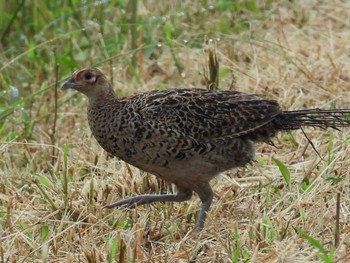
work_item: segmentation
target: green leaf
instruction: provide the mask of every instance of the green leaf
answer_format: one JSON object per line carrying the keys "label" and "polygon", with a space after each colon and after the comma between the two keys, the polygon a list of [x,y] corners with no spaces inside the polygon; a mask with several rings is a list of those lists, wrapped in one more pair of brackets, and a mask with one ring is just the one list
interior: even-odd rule
{"label": "green leaf", "polygon": [[237,233],[233,233],[234,238],[236,242],[236,249],[233,254],[232,261],[231,261],[232,263],[239,262],[240,262],[239,259],[240,254],[241,250],[241,246],[238,234]]}
{"label": "green leaf", "polygon": [[315,239],[308,235],[302,230],[298,227],[296,227],[296,229],[299,235],[303,238],[307,240],[312,246],[316,248],[321,252],[324,254],[327,254],[327,252],[321,243]]}
{"label": "green leaf", "polygon": [[328,263],[333,263],[334,261],[334,254],[335,248],[333,247],[332,246],[329,252],[328,252],[320,242],[314,238],[308,235],[299,228],[297,227],[296,226],[296,230],[301,237],[307,240],[310,244],[311,245],[320,251],[322,253],[317,255],[323,262]]}
{"label": "green leaf", "polygon": [[329,139],[328,147],[328,151],[331,151],[333,148],[334,136],[333,132],[330,132]]}
{"label": "green leaf", "polygon": [[173,40],[172,39],[172,24],[169,22],[167,22],[164,27],[165,35],[166,39],[169,41]]}
{"label": "green leaf", "polygon": [[114,260],[117,250],[117,240],[118,239],[114,238],[111,243],[110,247],[109,260],[110,263],[114,262]]}
{"label": "green leaf", "polygon": [[45,186],[49,188],[51,185],[51,183],[49,179],[43,175],[39,174],[36,175],[40,183]]}
{"label": "green leaf", "polygon": [[279,167],[279,169],[284,178],[284,179],[286,182],[288,186],[288,189],[291,190],[291,182],[290,173],[288,169],[282,162],[277,159],[273,159],[278,167]]}
{"label": "green leaf", "polygon": [[30,38],[28,45],[28,55],[29,59],[34,60],[35,62],[36,58],[35,51],[36,50],[35,46],[35,42],[31,39]]}
{"label": "green leaf", "polygon": [[338,183],[343,180],[343,178],[335,175],[334,174],[330,174],[326,173],[327,174],[323,174],[321,177],[326,180],[331,181],[333,184]]}
{"label": "green leaf", "polygon": [[268,164],[265,162],[266,161],[261,158],[261,157],[257,156],[256,159],[261,165],[265,166]]}
{"label": "green leaf", "polygon": [[64,163],[64,167],[65,171],[67,171],[68,163],[68,158],[69,144],[66,143],[64,147],[64,153],[63,157]]}
{"label": "green leaf", "polygon": [[263,232],[264,238],[272,240],[276,238],[278,233],[271,220],[268,215],[267,215],[265,211],[262,218],[263,228]]}
{"label": "green leaf", "polygon": [[43,224],[41,228],[41,242],[43,243],[46,239],[48,235],[49,231],[48,229],[48,225],[47,224]]}
{"label": "green leaf", "polygon": [[254,0],[248,0],[246,3],[248,9],[256,13],[259,11],[255,4]]}
{"label": "green leaf", "polygon": [[333,161],[335,157],[335,153],[333,151],[332,153],[334,139],[334,135],[333,132],[330,132],[328,147],[328,164],[329,164]]}

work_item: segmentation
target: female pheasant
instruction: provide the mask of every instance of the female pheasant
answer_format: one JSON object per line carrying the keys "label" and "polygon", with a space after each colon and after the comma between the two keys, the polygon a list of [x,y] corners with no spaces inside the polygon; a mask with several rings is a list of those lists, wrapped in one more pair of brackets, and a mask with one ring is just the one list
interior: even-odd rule
{"label": "female pheasant", "polygon": [[173,201],[178,202],[190,199],[193,192],[197,193],[202,202],[202,206],[197,224],[197,232],[203,228],[206,216],[213,199],[213,192],[209,183],[213,177],[222,172],[236,167],[243,166],[254,159],[255,151],[254,142],[271,142],[271,138],[279,131],[293,130],[305,126],[325,128],[330,127],[334,128],[350,126],[349,114],[350,109],[322,110],[318,109],[311,109],[296,111],[282,111],[278,103],[272,100],[264,100],[255,95],[242,93],[235,91],[210,91],[202,89],[188,89],[156,90],[125,98],[117,98],[108,79],[98,68],[84,68],[74,73],[72,77],[63,85],[63,89],[72,88],[88,96],[88,120],[92,133],[100,145],[110,154],[120,158],[130,164],[161,178],[177,186],[177,193],[169,195],[142,195],[107,205],[106,208],[123,207],[132,208],[138,205],[159,201]]}

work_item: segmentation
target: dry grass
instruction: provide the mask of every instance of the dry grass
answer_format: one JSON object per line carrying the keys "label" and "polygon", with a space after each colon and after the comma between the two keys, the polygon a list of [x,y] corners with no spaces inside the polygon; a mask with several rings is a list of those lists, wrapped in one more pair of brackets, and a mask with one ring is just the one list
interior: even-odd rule
{"label": "dry grass", "polygon": [[[38,64],[24,66],[24,58],[10,54],[10,48],[3,53],[0,75],[1,84],[7,91],[10,84],[18,87],[21,96],[31,96],[17,105],[5,104],[1,109],[10,108],[12,113],[1,122],[0,147],[0,262],[190,262],[348,262],[350,257],[350,185],[349,130],[339,131],[304,129],[323,159],[318,156],[300,131],[279,135],[273,140],[277,147],[262,144],[257,147],[257,162],[216,178],[212,182],[216,195],[204,229],[199,235],[193,232],[200,203],[197,197],[188,202],[145,205],[131,211],[102,209],[102,204],[138,194],[171,192],[172,188],[154,177],[128,165],[122,161],[109,158],[90,135],[84,110],[85,100],[80,95],[58,92],[58,100],[54,100],[55,88],[55,62],[47,62],[45,70]],[[220,85],[278,100],[285,109],[322,108],[349,108],[350,94],[350,32],[349,28],[350,4],[346,1],[336,0],[331,3],[327,1],[299,1],[295,3],[272,3],[266,13],[261,9],[255,13],[244,10],[238,13],[249,21],[249,28],[243,30],[221,24],[236,21],[233,13],[213,5],[215,12],[208,8],[202,11],[199,4],[183,3],[180,15],[175,9],[179,6],[150,1],[139,6],[139,16],[170,15],[173,31],[181,31],[170,44],[165,41],[153,49],[155,59],[149,60],[137,54],[137,75],[133,74],[128,60],[130,40],[121,45],[114,55],[102,50],[103,37],[117,35],[121,27],[114,24],[113,15],[106,17],[104,32],[98,25],[99,21],[82,21],[91,42],[97,45],[78,55],[86,57],[66,70],[61,67],[60,72],[66,76],[76,67],[98,64],[112,79],[116,91],[122,96],[153,89],[176,87],[203,87],[202,71],[206,63],[205,38],[215,40],[221,71]],[[81,36],[69,39],[76,29],[68,18],[66,33],[57,33],[59,44],[55,48],[44,45],[55,54],[60,53],[61,43],[70,42],[76,55]],[[275,162],[274,157],[286,165],[291,175],[291,188],[289,189]],[[336,194],[340,194],[339,226],[340,230],[339,244],[334,247],[336,228]],[[166,26],[162,23],[141,34],[156,38]],[[171,49],[183,68],[182,75],[178,72]],[[155,60],[159,66],[149,73]],[[41,87],[43,92],[31,97]],[[57,102],[57,117],[55,122],[55,102]],[[143,48],[141,36],[137,44]]]}

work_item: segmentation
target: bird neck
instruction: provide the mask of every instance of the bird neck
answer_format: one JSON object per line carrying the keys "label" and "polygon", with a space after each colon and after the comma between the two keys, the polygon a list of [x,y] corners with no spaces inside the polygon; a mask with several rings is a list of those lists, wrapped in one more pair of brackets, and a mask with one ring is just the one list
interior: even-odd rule
{"label": "bird neck", "polygon": [[118,99],[115,92],[114,91],[111,87],[109,87],[102,90],[97,94],[94,94],[94,96],[88,96],[89,102],[89,104],[101,104],[108,103],[112,101],[118,101]]}

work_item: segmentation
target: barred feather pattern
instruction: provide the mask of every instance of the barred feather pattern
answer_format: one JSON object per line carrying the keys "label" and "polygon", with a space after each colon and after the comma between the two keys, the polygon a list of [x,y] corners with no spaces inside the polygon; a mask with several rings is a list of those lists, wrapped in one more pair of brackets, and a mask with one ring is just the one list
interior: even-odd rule
{"label": "barred feather pattern", "polygon": [[199,228],[203,227],[206,212],[209,208],[213,195],[209,182],[217,174],[232,168],[245,165],[254,159],[255,151],[254,142],[269,142],[280,131],[294,130],[306,126],[321,128],[340,128],[350,126],[350,109],[339,109],[329,110],[313,109],[290,111],[283,111],[276,101],[261,99],[258,95],[241,93],[236,91],[212,91],[201,89],[177,89],[152,91],[124,98],[117,98],[107,78],[98,69],[88,68],[75,72],[71,79],[64,84],[63,88],[72,88],[85,94],[89,98],[88,111],[88,120],[92,133],[100,145],[110,154],[176,185],[179,191],[177,195],[168,195],[163,197],[151,196],[141,196],[118,202],[108,207],[126,206],[131,207],[135,204],[141,204],[157,201],[180,201],[187,200],[191,195],[192,191],[196,192],[202,200],[203,204],[198,223]]}

